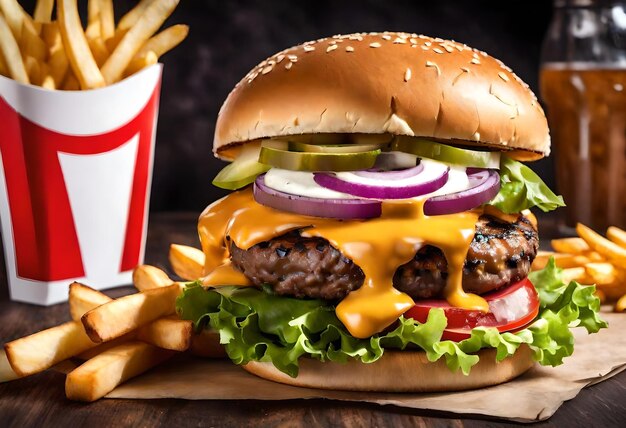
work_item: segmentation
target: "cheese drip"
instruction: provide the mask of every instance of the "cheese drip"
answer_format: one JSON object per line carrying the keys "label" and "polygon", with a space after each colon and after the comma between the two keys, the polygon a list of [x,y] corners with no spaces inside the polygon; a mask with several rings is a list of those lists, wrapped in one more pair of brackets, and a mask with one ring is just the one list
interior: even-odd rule
{"label": "cheese drip", "polygon": [[391,325],[394,321],[414,304],[410,296],[395,289],[392,282],[395,271],[399,266],[411,260],[422,245],[430,244],[441,249],[448,261],[448,279],[444,294],[450,304],[460,308],[488,311],[488,306],[485,300],[474,294],[465,293],[462,288],[462,270],[480,212],[476,210],[455,214],[428,217],[423,214],[423,200],[383,201],[382,217],[366,220],[343,220],[311,217],[279,211],[259,204],[255,201],[250,188],[232,194],[208,206],[199,219],[199,234],[203,250],[206,255],[205,274],[209,274],[229,260],[227,239],[231,239],[238,247],[246,250],[258,243],[272,239],[298,228],[303,236],[324,238],[361,268],[366,276],[362,287],[352,292],[337,305],[336,314],[351,334],[358,338],[367,338]]}

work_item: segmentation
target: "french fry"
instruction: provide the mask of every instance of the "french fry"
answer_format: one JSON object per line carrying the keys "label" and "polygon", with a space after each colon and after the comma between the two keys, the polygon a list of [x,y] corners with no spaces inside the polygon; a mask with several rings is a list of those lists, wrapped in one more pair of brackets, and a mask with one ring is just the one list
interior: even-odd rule
{"label": "french fry", "polygon": [[623,230],[617,227],[612,226],[607,229],[607,238],[616,244],[623,248],[626,248],[626,231]]}
{"label": "french fry", "polygon": [[616,270],[612,264],[604,262],[606,263],[588,263],[584,266],[586,273],[596,285],[604,285],[611,284],[616,281],[617,274]]}
{"label": "french fry", "polygon": [[587,257],[580,255],[539,251],[532,265],[532,269],[537,270],[545,268],[550,258],[554,257],[556,266],[560,268],[569,268],[578,267],[591,261]]}
{"label": "french fry", "polygon": [[50,74],[53,78],[57,87],[61,87],[68,74],[69,66],[69,61],[67,57],[63,46],[61,41],[59,40],[58,44],[56,44],[51,48],[50,53],[50,58],[48,63],[50,71]]}
{"label": "french fry", "polygon": [[116,32],[130,29],[139,19],[143,14],[147,8],[152,2],[154,0],[141,0],[136,6],[127,13],[119,20]]}
{"label": "french fry", "polygon": [[25,26],[25,20],[29,24],[34,27],[32,18],[26,13],[16,0],[0,0],[0,10],[3,14],[15,40],[17,41],[21,40],[22,30],[23,26]]}
{"label": "french fry", "polygon": [[43,78],[43,79],[41,83],[41,87],[45,89],[54,90],[56,89],[56,84],[53,77],[49,74],[46,74]]}
{"label": "french fry", "polygon": [[156,320],[138,330],[137,337],[140,340],[154,345],[160,348],[178,351],[186,351],[190,346],[192,331],[192,322],[188,320],[182,320],[175,317],[169,317]]}
{"label": "french fry", "polygon": [[175,299],[180,292],[180,287],[177,283],[169,286],[146,290],[136,294],[125,296],[100,306],[86,313],[81,319],[88,336],[97,344],[119,337],[154,320],[175,313]]}
{"label": "french fry", "polygon": [[26,56],[24,62],[28,77],[30,82],[35,85],[40,85],[42,80],[41,75],[41,67],[39,62],[35,58],[30,56]]}
{"label": "french fry", "polygon": [[54,4],[54,0],[37,0],[37,1],[33,16],[35,21],[42,23],[47,23],[51,22],[53,8]]}
{"label": "french fry", "polygon": [[577,232],[587,243],[591,247],[596,251],[608,259],[614,264],[623,268],[626,268],[626,248],[623,248],[613,242],[608,240],[581,223],[578,223],[576,228]]}
{"label": "french fry", "polygon": [[72,319],[76,321],[80,321],[82,316],[89,311],[101,305],[114,300],[104,294],[85,285],[78,282],[73,282],[69,287],[69,298],[68,296],[70,314]]}
{"label": "french fry", "polygon": [[84,32],[81,25],[80,17],[78,13],[76,0],[58,0],[57,5],[57,12],[63,43],[66,49],[68,58],[72,68],[83,89],[91,89],[105,86],[105,81],[91,52]]}
{"label": "french fry", "polygon": [[81,89],[80,84],[80,83],[77,78],[73,73],[68,73],[65,79],[63,84],[63,88],[64,90],[73,91],[77,91]]}
{"label": "french fry", "polygon": [[89,47],[92,53],[97,65],[100,66],[105,63],[109,56],[109,52],[106,47],[104,43],[100,37],[96,37],[98,38],[93,38],[88,40]]}
{"label": "french fry", "polygon": [[113,36],[105,40],[105,44],[109,52],[113,52],[128,30],[117,30]]}
{"label": "french fry", "polygon": [[145,11],[136,22],[128,31],[106,62],[102,68],[102,74],[107,84],[111,84],[119,80],[135,55],[143,45],[159,28],[176,7],[180,0],[155,0],[148,5]]}
{"label": "french fry", "polygon": [[0,383],[1,383],[17,379],[19,376],[15,373],[11,367],[7,358],[6,352],[2,348],[0,351]]}
{"label": "french fry", "polygon": [[94,38],[101,37],[101,28],[100,19],[99,4],[99,0],[88,0],[87,17],[87,28],[86,26],[85,34],[88,40]]}
{"label": "french fry", "polygon": [[169,259],[175,274],[186,280],[196,280],[202,277],[204,268],[205,256],[202,250],[183,245],[175,244],[170,244]]}
{"label": "french fry", "polygon": [[580,254],[589,251],[590,249],[589,245],[582,238],[578,237],[574,237],[572,238],[565,238],[555,239],[551,240],[551,244],[553,249],[558,252],[563,253],[576,254]]}
{"label": "french fry", "polygon": [[85,332],[82,323],[75,321],[70,321],[55,327],[47,329],[5,344],[5,350],[12,369],[20,376],[28,376],[45,370],[64,360],[79,354],[95,346]]}
{"label": "french fry", "polygon": [[178,24],[170,27],[162,31],[149,39],[141,48],[137,53],[133,59],[137,59],[145,56],[147,52],[151,51],[155,53],[158,58],[181,43],[187,36],[189,32],[189,27],[186,25]]}
{"label": "french fry", "polygon": [[140,374],[161,363],[174,355],[174,351],[168,351],[140,342],[132,342],[113,348],[98,355],[77,368],[67,375],[65,388],[67,398],[74,400],[91,402],[103,397],[117,386],[131,378]]}
{"label": "french fry", "polygon": [[84,361],[89,360],[100,354],[113,348],[121,345],[128,342],[137,340],[137,334],[136,330],[131,332],[110,341],[101,343],[94,347],[89,349],[82,353],[75,357]]}
{"label": "french fry", "polygon": [[98,9],[99,9],[100,27],[100,37],[104,40],[114,36],[115,31],[114,12],[113,1],[111,0],[98,0],[99,4]]}
{"label": "french fry", "polygon": [[617,312],[625,312],[626,310],[626,294],[625,294],[619,298],[614,307],[614,311]]}
{"label": "french fry", "polygon": [[149,51],[144,57],[133,59],[128,66],[124,72],[124,77],[129,76],[145,68],[155,64],[158,62],[158,57],[153,51]]}
{"label": "french fry", "polygon": [[4,57],[2,53],[2,51],[0,48],[0,75],[7,77],[10,77],[10,73],[7,65],[4,59]]}
{"label": "french fry", "polygon": [[133,282],[135,286],[139,291],[143,291],[156,288],[169,286],[174,283],[164,271],[154,266],[148,265],[138,265],[133,272]]}
{"label": "french fry", "polygon": [[28,55],[33,57],[42,62],[46,59],[47,47],[44,41],[39,36],[39,32],[31,21],[24,20],[19,44],[24,55]]}
{"label": "french fry", "polygon": [[[3,56],[11,78],[21,83],[26,84],[30,83],[27,72],[25,68],[19,48],[15,38],[2,14],[0,14],[0,52]],[[1,1],[8,1],[6,0],[0,0]]]}
{"label": "french fry", "polygon": [[581,282],[585,280],[586,276],[586,271],[584,267],[574,267],[572,268],[563,269],[562,274],[562,278],[563,282],[567,284],[572,281],[576,281]]}

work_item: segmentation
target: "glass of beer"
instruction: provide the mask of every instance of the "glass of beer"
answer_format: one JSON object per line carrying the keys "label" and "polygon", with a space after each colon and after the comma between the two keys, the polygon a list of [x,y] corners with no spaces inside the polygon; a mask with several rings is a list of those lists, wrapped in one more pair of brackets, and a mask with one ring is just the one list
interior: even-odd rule
{"label": "glass of beer", "polygon": [[565,225],[572,228],[579,221],[603,232],[610,224],[626,228],[626,2],[594,0],[555,0],[554,15],[543,45],[540,79],[541,95],[546,108],[553,142],[557,188],[567,203]]}

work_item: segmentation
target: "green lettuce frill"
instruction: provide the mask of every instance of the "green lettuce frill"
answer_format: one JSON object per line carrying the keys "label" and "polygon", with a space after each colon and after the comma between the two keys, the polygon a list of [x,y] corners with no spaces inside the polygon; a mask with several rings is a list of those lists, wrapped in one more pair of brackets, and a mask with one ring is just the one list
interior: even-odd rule
{"label": "green lettuce frill", "polygon": [[537,289],[541,302],[539,316],[528,328],[514,333],[499,333],[495,328],[475,327],[470,338],[459,342],[440,340],[447,321],[442,309],[431,309],[427,322],[423,323],[401,317],[391,331],[380,333],[368,339],[358,339],[351,336],[335,314],[335,307],[322,300],[303,300],[278,296],[253,288],[222,287],[217,289],[205,289],[198,283],[189,283],[177,301],[177,311],[182,318],[193,321],[196,329],[211,328],[219,332],[221,342],[235,364],[245,364],[250,361],[271,362],[280,370],[293,377],[298,375],[298,361],[300,357],[309,357],[324,361],[344,362],[353,357],[367,364],[378,360],[386,349],[423,349],[430,361],[436,361],[443,357],[451,371],[460,369],[467,375],[480,358],[475,353],[482,348],[496,348],[498,362],[515,353],[521,344],[526,344],[532,349],[535,359],[542,365],[558,365],[573,352],[574,339],[569,327],[583,326],[592,334],[607,325],[598,315],[600,302],[593,294],[595,287],[582,285],[573,281],[568,284],[562,283],[560,270],[551,260],[545,269],[530,274],[530,279]]}

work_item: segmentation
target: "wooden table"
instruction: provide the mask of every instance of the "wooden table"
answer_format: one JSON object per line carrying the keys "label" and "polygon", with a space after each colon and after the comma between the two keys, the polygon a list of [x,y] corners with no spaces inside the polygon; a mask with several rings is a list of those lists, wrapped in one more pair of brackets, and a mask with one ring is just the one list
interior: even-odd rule
{"label": "wooden table", "polygon": [[[393,406],[382,406],[321,400],[292,400],[276,402],[250,400],[244,401],[190,401],[169,399],[159,400],[114,400],[104,399],[91,404],[74,403],[67,400],[64,394],[64,375],[50,371],[28,378],[0,385],[0,427],[51,426],[71,427],[86,426],[210,426],[300,426],[304,427],[323,426],[460,426],[475,427],[512,425],[488,419],[437,412],[409,410]],[[624,426],[626,422],[626,371],[608,380],[585,389],[574,399],[564,404],[553,417],[540,425],[555,427],[583,426],[588,427]],[[67,303],[45,308],[9,301],[3,260],[0,269],[0,341],[7,341],[60,323],[69,319]],[[166,268],[168,245],[173,242],[197,246],[197,237],[195,229],[196,214],[159,214],[151,216],[146,262]],[[132,292],[129,286],[106,292],[114,297]],[[543,239],[554,232],[549,228],[542,231]]]}

